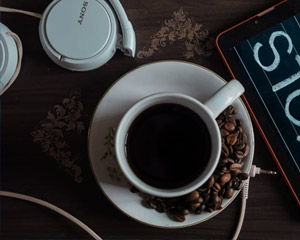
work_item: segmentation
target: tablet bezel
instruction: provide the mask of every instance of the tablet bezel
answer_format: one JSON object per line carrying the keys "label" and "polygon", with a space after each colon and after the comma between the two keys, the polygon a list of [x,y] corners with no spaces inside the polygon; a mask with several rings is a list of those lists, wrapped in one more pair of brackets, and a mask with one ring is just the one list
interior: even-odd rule
{"label": "tablet bezel", "polygon": [[[300,2],[289,0],[285,0],[250,18],[219,34],[216,40],[216,46],[222,57],[233,78],[239,79],[245,87],[245,89],[251,89],[251,83],[246,80],[247,78],[241,68],[234,53],[232,48],[238,44],[246,40],[299,13],[300,11]],[[281,146],[281,142],[278,138],[272,127],[273,123],[268,120],[269,116],[265,112],[264,108],[257,99],[254,92],[246,91],[243,98],[253,119],[256,124],[274,159],[298,204],[300,207],[300,183],[299,185],[300,178],[293,169],[293,167],[289,161],[284,161],[284,159],[290,158]]]}

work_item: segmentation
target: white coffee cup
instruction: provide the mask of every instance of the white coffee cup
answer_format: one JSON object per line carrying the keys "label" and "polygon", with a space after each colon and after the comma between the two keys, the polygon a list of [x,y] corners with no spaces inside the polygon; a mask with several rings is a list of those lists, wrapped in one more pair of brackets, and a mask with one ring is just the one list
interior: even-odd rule
{"label": "white coffee cup", "polygon": [[[203,185],[213,173],[219,161],[221,150],[221,138],[219,128],[216,121],[217,116],[243,94],[244,88],[238,80],[231,80],[210,97],[208,100],[203,103],[200,102],[194,98],[180,93],[174,93],[168,92],[153,94],[142,99],[132,106],[126,113],[121,120],[117,129],[115,139],[115,150],[118,163],[122,171],[126,177],[135,187],[143,192],[156,196],[163,197],[175,197],[184,195],[189,193]],[[211,143],[211,154],[205,169],[192,181],[185,185],[177,188],[168,189],[155,187],[146,183],[139,178],[132,169],[127,159],[126,148],[125,146],[129,129],[136,118],[147,109],[153,106],[166,103],[174,103],[185,107],[191,110],[199,116],[204,122],[210,135]]]}

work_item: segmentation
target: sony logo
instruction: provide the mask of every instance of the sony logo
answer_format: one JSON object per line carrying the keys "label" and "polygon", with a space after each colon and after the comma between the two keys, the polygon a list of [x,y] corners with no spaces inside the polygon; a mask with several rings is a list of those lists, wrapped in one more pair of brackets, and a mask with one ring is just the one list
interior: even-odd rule
{"label": "sony logo", "polygon": [[88,4],[88,3],[87,1],[83,1],[83,6],[82,6],[78,20],[78,22],[81,26],[82,25],[87,8]]}

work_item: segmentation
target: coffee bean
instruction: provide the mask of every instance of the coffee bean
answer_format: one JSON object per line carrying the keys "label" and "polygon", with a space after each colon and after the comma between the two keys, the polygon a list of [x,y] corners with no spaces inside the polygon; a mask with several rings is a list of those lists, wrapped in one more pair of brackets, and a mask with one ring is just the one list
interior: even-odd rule
{"label": "coffee bean", "polygon": [[199,207],[201,204],[199,203],[193,203],[189,205],[192,209],[195,209],[192,211],[196,211],[194,210]]}
{"label": "coffee bean", "polygon": [[238,176],[238,177],[240,180],[244,180],[248,179],[248,174],[246,173],[240,173]]}
{"label": "coffee bean", "polygon": [[217,206],[218,207],[214,210],[221,210],[222,208],[222,206],[221,205]]}
{"label": "coffee bean", "polygon": [[215,192],[219,192],[221,189],[221,187],[219,183],[215,182],[214,186],[212,187]]}
{"label": "coffee bean", "polygon": [[227,144],[222,144],[222,153],[221,151],[222,155],[222,156],[227,157],[229,156],[229,150],[227,146],[225,145]]}
{"label": "coffee bean", "polygon": [[182,209],[186,208],[186,203],[184,201],[180,201],[182,202],[177,203],[176,207],[178,210],[182,210]]}
{"label": "coffee bean", "polygon": [[202,214],[204,210],[202,212],[200,207],[198,208],[193,212],[196,214]]}
{"label": "coffee bean", "polygon": [[200,197],[198,196],[200,196],[198,191],[196,190],[192,192],[186,197],[186,198],[188,202],[190,202],[198,198]]}
{"label": "coffee bean", "polygon": [[214,175],[213,175],[215,179],[215,181],[218,181],[220,177],[220,175],[216,175],[214,172]]}
{"label": "coffee bean", "polygon": [[239,137],[240,131],[239,132],[238,127],[236,127],[234,131],[231,133],[237,136],[237,141],[238,139],[238,135]]}
{"label": "coffee bean", "polygon": [[231,134],[227,136],[226,139],[227,144],[231,145],[231,146],[235,145],[235,144],[237,141],[237,136],[235,134]]}
{"label": "coffee bean", "polygon": [[222,138],[228,136],[230,134],[226,129],[222,128],[220,131],[221,135]]}
{"label": "coffee bean", "polygon": [[218,170],[215,170],[214,174],[219,176],[219,177],[223,175],[225,173],[220,169],[216,169]]}
{"label": "coffee bean", "polygon": [[187,209],[183,209],[179,211],[179,215],[187,215],[191,212]]}
{"label": "coffee bean", "polygon": [[223,111],[224,116],[226,117],[230,115],[231,115],[231,109],[229,107],[227,108]]}
{"label": "coffee bean", "polygon": [[142,201],[142,205],[147,208],[151,208],[148,203],[148,199],[143,199]]}
{"label": "coffee bean", "polygon": [[235,181],[237,182],[233,182],[233,184],[232,188],[235,190],[239,190],[241,183],[241,181]]}
{"label": "coffee bean", "polygon": [[233,123],[236,128],[237,123],[236,125],[236,120],[230,115],[229,115],[226,120],[228,122],[229,122]]}
{"label": "coffee bean", "polygon": [[239,134],[237,135],[240,136],[238,135],[243,133],[243,128],[237,124],[236,128]]}
{"label": "coffee bean", "polygon": [[210,213],[214,211],[214,209],[210,207],[205,209],[207,210],[206,211],[210,212]]}
{"label": "coffee bean", "polygon": [[218,126],[221,130],[221,127],[223,129],[224,124],[225,126],[225,122],[221,122],[223,123],[218,124]]}
{"label": "coffee bean", "polygon": [[236,120],[237,126],[243,127],[242,126],[242,121],[238,119]]}
{"label": "coffee bean", "polygon": [[156,197],[154,196],[143,192],[139,192],[139,194],[142,198],[147,199],[153,199]]}
{"label": "coffee bean", "polygon": [[226,130],[230,131],[228,132],[233,132],[235,130],[235,126],[234,123],[231,122],[227,122],[224,126]]}
{"label": "coffee bean", "polygon": [[[198,189],[198,190],[200,194],[207,191],[208,188],[206,187],[202,188],[204,187]],[[214,177],[215,177],[215,176],[214,175]]]}
{"label": "coffee bean", "polygon": [[153,200],[148,200],[148,203],[151,208],[156,209],[157,207],[157,202]]}
{"label": "coffee bean", "polygon": [[162,204],[158,204],[156,210],[157,212],[162,213],[166,211],[166,209]]}
{"label": "coffee bean", "polygon": [[204,201],[202,197],[200,195],[200,197],[188,203],[191,203],[189,204],[196,203],[202,203]]}
{"label": "coffee bean", "polygon": [[220,196],[223,196],[226,190],[225,187],[222,187],[222,188],[219,193]]}
{"label": "coffee bean", "polygon": [[239,181],[239,183],[236,188],[237,190],[241,190],[242,189],[244,185],[242,181]]}
{"label": "coffee bean", "polygon": [[221,121],[222,122],[226,121],[225,120],[225,118],[224,114],[220,114],[217,119]]}
{"label": "coffee bean", "polygon": [[220,197],[216,194],[214,194],[212,198],[212,203],[215,205],[219,203],[221,201]]}
{"label": "coffee bean", "polygon": [[167,207],[166,203],[162,200],[162,202],[158,202],[157,209],[155,209],[159,212],[166,212],[167,208]]}
{"label": "coffee bean", "polygon": [[205,184],[206,187],[210,188],[214,185],[215,181],[215,179],[213,175],[212,175]]}
{"label": "coffee bean", "polygon": [[243,157],[244,157],[248,156],[250,148],[249,145],[245,145],[247,146],[245,147]]}
{"label": "coffee bean", "polygon": [[155,201],[150,199],[144,199],[143,198],[142,203],[146,208],[150,208],[155,209],[157,208],[157,205]]}
{"label": "coffee bean", "polygon": [[229,172],[226,166],[224,166],[220,168],[220,171],[224,173],[225,173]]}
{"label": "coffee bean", "polygon": [[229,162],[230,164],[230,158],[221,158],[219,162],[219,167],[222,167],[228,164]]}
{"label": "coffee bean", "polygon": [[208,195],[204,197],[203,205],[204,204],[205,204],[209,201],[210,197],[210,195]]}
{"label": "coffee bean", "polygon": [[232,145],[231,145],[229,145],[228,149],[229,147],[229,152],[231,156],[234,152],[233,147]]}
{"label": "coffee bean", "polygon": [[218,206],[217,210],[218,209],[219,209],[223,202],[223,197],[221,196],[219,196],[219,200],[217,204]]}
{"label": "coffee bean", "polygon": [[231,180],[231,174],[230,173],[225,173],[220,179],[220,183],[222,187],[224,185]]}
{"label": "coffee bean", "polygon": [[237,163],[242,164],[243,160],[243,158],[239,159],[236,160]]}
{"label": "coffee bean", "polygon": [[207,188],[206,191],[201,193],[201,196],[205,198],[206,196],[210,194],[211,190],[211,188]]}
{"label": "coffee bean", "polygon": [[224,194],[224,197],[229,199],[230,198],[233,196],[234,190],[231,188],[227,188]]}
{"label": "coffee bean", "polygon": [[234,149],[239,150],[240,150],[240,151],[244,149],[246,145],[245,143],[240,142],[236,144],[235,143]]}
{"label": "coffee bean", "polygon": [[237,108],[236,108],[232,106],[232,114],[235,114],[233,115],[237,114]]}
{"label": "coffee bean", "polygon": [[229,107],[224,110],[223,114],[226,116],[233,115],[231,114],[236,114],[237,112],[236,108],[231,105]]}
{"label": "coffee bean", "polygon": [[222,157],[219,162],[218,167],[222,167],[226,165],[228,162],[227,158],[223,159]]}
{"label": "coffee bean", "polygon": [[179,215],[180,210],[175,207],[177,206],[171,206],[167,209],[167,213],[170,215]]}
{"label": "coffee bean", "polygon": [[240,179],[237,177],[236,177],[232,179],[232,188],[237,189],[240,183]]}
{"label": "coffee bean", "polygon": [[234,162],[235,161],[231,158],[226,158],[226,159],[228,162],[229,163],[233,164]]}
{"label": "coffee bean", "polygon": [[238,150],[238,151],[235,152],[234,155],[237,159],[242,159],[244,157],[244,153],[243,152]]}
{"label": "coffee bean", "polygon": [[239,136],[240,142],[245,143],[247,143],[248,142],[248,138],[246,134],[245,133],[241,133]]}
{"label": "coffee bean", "polygon": [[180,222],[184,222],[186,219],[187,218],[183,215],[173,215],[173,217],[176,221]]}
{"label": "coffee bean", "polygon": [[230,167],[229,169],[232,171],[240,170],[242,166],[241,164],[237,163],[233,163]]}
{"label": "coffee bean", "polygon": [[207,205],[203,204],[198,208],[202,211],[204,211],[206,207],[206,206]]}
{"label": "coffee bean", "polygon": [[231,180],[231,182],[230,180],[227,184],[226,182],[225,188],[227,189],[228,188],[232,188],[233,180],[232,181],[233,177]]}
{"label": "coffee bean", "polygon": [[231,171],[231,177],[233,178],[238,176],[241,172],[241,170],[237,170],[235,171]]}

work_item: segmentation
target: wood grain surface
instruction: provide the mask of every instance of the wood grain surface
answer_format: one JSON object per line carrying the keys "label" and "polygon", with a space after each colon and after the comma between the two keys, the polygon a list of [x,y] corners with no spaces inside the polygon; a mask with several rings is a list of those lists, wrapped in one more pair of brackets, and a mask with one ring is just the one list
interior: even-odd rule
{"label": "wood grain surface", "polygon": [[[111,84],[128,71],[143,64],[161,60],[181,60],[193,62],[209,68],[229,81],[229,75],[215,48],[211,47],[210,42],[222,31],[280,1],[277,0],[150,0],[123,0],[123,5],[135,29],[137,41],[137,56],[133,58],[126,57],[119,52],[104,67],[88,72],[72,72],[59,67],[48,58],[41,46],[38,33],[39,19],[19,14],[1,13],[1,21],[20,36],[23,44],[24,54],[20,75],[11,87],[1,98],[1,189],[27,194],[49,201],[77,217],[93,229],[104,239],[230,239],[237,223],[240,207],[239,197],[224,211],[212,219],[192,227],[176,230],[167,230],[154,228],[138,223],[119,212],[103,195],[93,178],[89,164],[87,150],[87,136],[90,119],[97,103]],[[240,239],[300,239],[300,211],[280,174],[271,177],[260,175],[251,181],[246,215]],[[48,210],[36,205],[13,199],[1,198],[1,239],[91,239],[87,234],[64,218]],[[207,35],[198,48],[186,44],[186,38],[180,39],[180,33],[174,33],[170,38],[162,39],[161,34],[167,26],[169,32],[173,31],[171,26],[166,25],[166,21],[173,19],[179,14],[183,19],[179,21],[190,21],[192,25],[183,27],[204,30]],[[64,160],[46,148],[57,140],[56,135],[49,128],[55,124],[55,106],[59,106],[73,116],[75,110],[77,120],[68,120],[72,130],[56,126],[61,137],[68,145],[64,150],[70,152],[71,156]],[[255,127],[255,152],[254,163],[265,169],[276,170],[276,166],[258,132]],[[17,8],[42,13],[51,0],[1,0],[1,6]],[[74,105],[68,108],[63,99],[71,101]]]}

